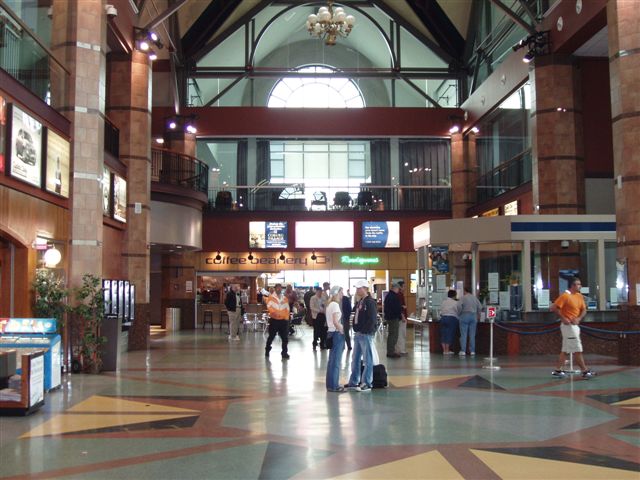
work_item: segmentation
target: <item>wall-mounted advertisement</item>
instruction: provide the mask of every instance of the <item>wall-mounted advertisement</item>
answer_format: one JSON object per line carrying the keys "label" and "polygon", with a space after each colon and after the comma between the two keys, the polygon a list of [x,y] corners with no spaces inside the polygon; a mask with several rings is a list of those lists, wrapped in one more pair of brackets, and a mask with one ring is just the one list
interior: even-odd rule
{"label": "wall-mounted advertisement", "polygon": [[11,140],[11,155],[10,170],[11,176],[31,184],[38,187],[41,187],[42,165],[42,124],[13,104],[12,113]]}
{"label": "wall-mounted advertisement", "polygon": [[342,248],[354,248],[354,223],[350,221],[311,221],[307,222],[295,222],[295,233],[296,237],[295,244],[296,248],[316,249],[325,248],[331,249]]}
{"label": "wall-mounted advertisement", "polygon": [[62,196],[68,199],[69,195],[69,181],[70,159],[70,143],[62,137],[50,130],[47,130],[47,158],[46,169],[45,186],[48,191]]}
{"label": "wall-mounted advertisement", "polygon": [[432,267],[436,272],[443,273],[449,273],[448,250],[448,246],[433,246],[429,248],[431,252],[430,255]]}
{"label": "wall-mounted advertisement", "polygon": [[288,246],[288,222],[274,222],[268,221],[266,222],[250,222],[249,227],[249,249],[286,249]]}
{"label": "wall-mounted advertisement", "polygon": [[0,96],[0,173],[3,173],[5,170],[6,143],[7,127],[7,105],[6,101],[4,97]]}
{"label": "wall-mounted advertisement", "polygon": [[113,187],[113,218],[126,223],[127,190],[127,184],[126,180],[119,176],[114,174]]}
{"label": "wall-mounted advertisement", "polygon": [[102,199],[103,215],[107,216],[111,216],[111,205],[112,191],[111,172],[105,167],[103,168],[102,189]]}
{"label": "wall-mounted advertisement", "polygon": [[390,221],[388,222],[362,222],[362,248],[400,248],[400,222],[396,221]]}

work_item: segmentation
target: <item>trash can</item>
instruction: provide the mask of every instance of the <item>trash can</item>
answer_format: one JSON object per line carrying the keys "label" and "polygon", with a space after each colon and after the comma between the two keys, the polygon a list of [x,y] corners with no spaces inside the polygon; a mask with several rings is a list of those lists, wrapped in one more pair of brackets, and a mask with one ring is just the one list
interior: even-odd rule
{"label": "trash can", "polygon": [[165,320],[165,329],[168,331],[179,331],[180,329],[181,310],[182,309],[178,308],[171,307],[166,309]]}

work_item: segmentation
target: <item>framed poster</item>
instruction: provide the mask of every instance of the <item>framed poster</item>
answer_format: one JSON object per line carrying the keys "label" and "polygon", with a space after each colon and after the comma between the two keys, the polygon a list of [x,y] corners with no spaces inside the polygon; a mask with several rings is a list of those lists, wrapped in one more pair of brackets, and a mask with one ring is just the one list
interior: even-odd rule
{"label": "framed poster", "polygon": [[45,186],[46,190],[66,198],[69,198],[69,182],[70,160],[70,143],[49,129],[47,130],[46,153],[46,167]]}
{"label": "framed poster", "polygon": [[41,187],[42,179],[42,124],[13,104],[12,109],[11,140],[10,173],[12,177],[22,180],[37,187]]}
{"label": "framed poster", "polygon": [[279,249],[286,249],[288,246],[288,222],[282,221],[252,222],[249,223],[250,236],[249,241],[249,248],[266,249],[272,248]]}
{"label": "framed poster", "polygon": [[129,318],[132,322],[135,318],[135,285],[131,284],[133,285],[130,285],[130,314]]}
{"label": "framed poster", "polygon": [[129,281],[125,281],[124,284],[124,318],[125,320],[129,318],[130,310],[130,286]]}
{"label": "framed poster", "polygon": [[4,97],[0,96],[0,173],[4,173],[5,169],[6,146],[7,124],[7,105],[6,101]]}
{"label": "framed poster", "polygon": [[441,273],[449,273],[448,250],[448,246],[433,246],[429,248],[431,251],[430,256],[432,267],[436,272]]}
{"label": "framed poster", "polygon": [[119,313],[118,294],[118,281],[116,280],[111,280],[111,314],[114,315],[118,315]]}
{"label": "framed poster", "polygon": [[103,284],[104,306],[104,314],[107,315],[111,314],[111,281],[109,280],[103,280]]}
{"label": "framed poster", "polygon": [[119,318],[124,318],[124,281],[119,279],[118,284],[118,314]]}
{"label": "framed poster", "polygon": [[125,179],[115,174],[113,176],[113,218],[126,223],[127,192],[127,183]]}
{"label": "framed poster", "polygon": [[400,222],[394,221],[372,222],[362,222],[361,240],[363,248],[399,248],[400,244]]}
{"label": "framed poster", "polygon": [[105,167],[103,168],[102,187],[102,207],[104,216],[111,216],[112,184],[112,177],[111,172]]}

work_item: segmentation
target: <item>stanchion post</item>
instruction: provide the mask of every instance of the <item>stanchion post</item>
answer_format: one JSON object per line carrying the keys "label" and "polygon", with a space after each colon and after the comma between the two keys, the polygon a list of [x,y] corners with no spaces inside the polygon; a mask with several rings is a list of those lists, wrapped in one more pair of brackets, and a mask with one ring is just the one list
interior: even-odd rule
{"label": "stanchion post", "polygon": [[496,316],[496,307],[491,307],[491,306],[487,308],[487,318],[490,323],[490,341],[489,364],[482,367],[490,370],[499,370],[500,366],[494,364],[494,328],[494,324]]}

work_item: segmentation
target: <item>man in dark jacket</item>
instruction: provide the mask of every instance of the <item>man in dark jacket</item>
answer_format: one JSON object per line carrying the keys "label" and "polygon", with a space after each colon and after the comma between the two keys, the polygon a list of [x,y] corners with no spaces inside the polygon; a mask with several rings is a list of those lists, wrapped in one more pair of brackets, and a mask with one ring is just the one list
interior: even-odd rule
{"label": "man in dark jacket", "polygon": [[399,285],[393,282],[391,290],[387,294],[384,301],[384,315],[387,322],[388,329],[387,348],[387,358],[400,358],[399,354],[395,353],[396,344],[398,340],[399,324],[402,314],[402,305],[399,293]]}
{"label": "man in dark jacket", "polygon": [[311,298],[315,293],[314,287],[310,287],[307,292],[304,293],[303,299],[306,311],[305,314],[305,320],[309,326],[313,326],[313,320],[311,312],[310,303]]}
{"label": "man in dark jacket", "polygon": [[239,341],[240,326],[242,317],[244,311],[241,299],[239,284],[232,284],[225,298],[225,306],[227,310],[229,319],[229,340]]}
{"label": "man in dark jacket", "polygon": [[[353,325],[354,335],[354,347],[351,370],[351,375],[348,383],[345,387],[363,392],[367,392],[371,390],[373,379],[373,348],[375,348],[373,342],[377,325],[377,305],[374,299],[369,295],[367,282],[363,280],[356,283],[357,291],[357,295],[360,299],[356,304],[354,308],[355,314]],[[361,376],[361,367],[363,361],[364,363],[364,370]]]}

